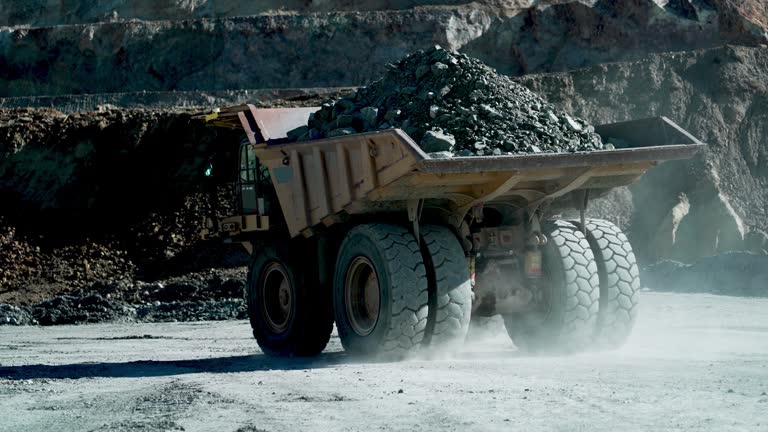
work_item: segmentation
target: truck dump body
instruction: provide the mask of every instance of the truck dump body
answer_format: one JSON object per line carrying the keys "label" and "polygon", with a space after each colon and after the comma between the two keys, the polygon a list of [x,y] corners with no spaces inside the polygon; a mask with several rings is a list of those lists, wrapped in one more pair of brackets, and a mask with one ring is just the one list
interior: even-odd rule
{"label": "truck dump body", "polygon": [[[600,126],[595,129],[607,140],[624,144],[631,147],[593,152],[431,159],[403,130],[395,129],[303,142],[274,145],[253,140],[258,158],[269,169],[291,236],[312,236],[312,226],[335,224],[340,213],[355,214],[404,210],[410,200],[425,200],[427,208],[433,202],[451,212],[452,219],[459,221],[472,206],[499,201],[512,201],[533,208],[545,203],[567,203],[567,195],[576,190],[593,189],[596,195],[615,187],[631,184],[653,166],[663,161],[689,158],[704,145],[668,119],[661,117]],[[248,127],[254,122],[245,122]]]}

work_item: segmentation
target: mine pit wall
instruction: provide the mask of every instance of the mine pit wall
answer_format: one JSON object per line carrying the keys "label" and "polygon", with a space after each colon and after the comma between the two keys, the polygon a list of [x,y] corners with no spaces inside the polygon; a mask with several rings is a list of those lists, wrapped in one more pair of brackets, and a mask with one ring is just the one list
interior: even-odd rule
{"label": "mine pit wall", "polygon": [[377,77],[383,64],[406,55],[416,49],[435,44],[458,47],[455,40],[447,40],[449,26],[452,35],[481,32],[471,28],[484,26],[483,21],[473,24],[449,11],[427,12],[261,16],[215,20],[160,22],[133,22],[26,29],[0,29],[0,97],[146,91],[226,90],[252,88],[332,87],[362,85]]}
{"label": "mine pit wall", "polygon": [[763,28],[741,16],[718,11],[722,4],[695,9],[699,15],[669,6],[661,7],[652,0],[622,0],[608,3],[570,2],[524,8],[474,7],[455,6],[455,2],[442,2],[443,7],[380,11],[280,14],[208,19],[137,21],[0,29],[0,97],[152,91],[220,91],[257,88],[332,87],[364,85],[379,76],[382,66],[418,49],[437,44],[477,57],[506,74],[561,71],[608,62],[638,59],[653,53],[713,47],[728,43],[758,45],[767,41]]}
{"label": "mine pit wall", "polygon": [[27,108],[45,108],[54,109],[66,114],[93,112],[106,107],[112,107],[124,109],[140,109],[164,111],[183,111],[198,112],[217,107],[238,105],[247,103],[262,107],[318,106],[330,98],[334,98],[353,92],[356,87],[329,87],[331,88],[281,89],[250,89],[215,91],[179,91],[104,93],[81,95],[35,96],[0,98],[0,109]]}
{"label": "mine pit wall", "polygon": [[[269,0],[246,1],[238,0],[110,0],[106,1],[72,0],[6,0],[0,7],[0,23],[10,26],[28,25],[38,27],[59,25],[134,20],[154,21],[173,20],[185,20],[205,18],[222,18],[266,14],[289,14],[319,12],[401,10],[419,7],[469,5],[473,0]],[[531,0],[507,1],[494,1],[476,2],[509,7],[514,6],[530,6]]]}
{"label": "mine pit wall", "polygon": [[634,207],[630,225],[630,237],[640,258],[646,263],[668,258],[687,261],[725,251],[752,249],[758,253],[767,249],[768,213],[768,85],[764,74],[768,67],[768,48],[724,47],[710,50],[652,56],[639,62],[607,64],[563,74],[535,75],[521,78],[520,82],[564,108],[597,124],[654,116],[667,116],[707,144],[707,151],[690,161],[670,162],[657,167],[630,188]]}
{"label": "mine pit wall", "polygon": [[[431,9],[469,7],[488,10],[507,17],[530,11],[562,6],[601,9],[609,15],[646,19],[660,11],[665,10],[683,19],[700,22],[718,20],[727,25],[738,25],[744,18],[755,24],[768,24],[768,6],[759,0],[621,0],[606,2],[595,0],[371,0],[262,0],[246,2],[234,0],[6,0],[0,4],[0,26],[18,26],[37,27],[137,20],[146,21],[169,21],[261,15],[304,14],[322,12],[340,12],[399,11],[413,9]],[[573,18],[578,21],[581,17],[575,8]],[[662,14],[653,17],[663,19]]]}

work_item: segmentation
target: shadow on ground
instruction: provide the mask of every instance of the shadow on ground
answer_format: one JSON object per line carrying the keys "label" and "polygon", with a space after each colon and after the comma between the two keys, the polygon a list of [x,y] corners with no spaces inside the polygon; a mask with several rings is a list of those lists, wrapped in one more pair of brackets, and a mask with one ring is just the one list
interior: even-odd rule
{"label": "shadow on ground", "polygon": [[[350,356],[342,352],[334,352],[306,358],[280,358],[267,356],[262,354],[186,360],[153,360],[112,363],[105,362],[52,365],[28,365],[0,367],[0,379],[18,380],[41,379],[123,378],[133,378],[171,376],[200,373],[238,373],[277,370],[299,370],[328,368],[347,364],[372,363],[389,363],[398,360],[391,360],[373,357]],[[417,360],[440,360],[450,358],[463,361],[479,358],[509,359],[529,356],[519,351],[504,350],[453,354],[449,356],[438,352],[425,351],[412,359]]]}
{"label": "shadow on ground", "polygon": [[274,370],[293,370],[325,368],[352,362],[348,356],[343,353],[327,353],[313,358],[276,358],[263,355],[250,355],[187,360],[139,361],[116,363],[84,363],[57,365],[28,365],[0,367],[0,378],[15,380],[38,379],[124,378],[132,378],[170,376],[199,373],[235,373]]}

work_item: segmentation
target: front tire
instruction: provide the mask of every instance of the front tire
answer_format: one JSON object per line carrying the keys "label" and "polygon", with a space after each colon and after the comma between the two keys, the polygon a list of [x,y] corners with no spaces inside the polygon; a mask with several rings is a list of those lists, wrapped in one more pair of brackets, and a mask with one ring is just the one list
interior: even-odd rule
{"label": "front tire", "polygon": [[273,246],[266,246],[255,251],[248,270],[247,301],[249,317],[254,336],[263,352],[268,355],[277,356],[311,356],[319,354],[327,345],[332,331],[333,319],[330,303],[330,293],[324,293],[317,282],[317,264],[307,254],[300,258],[292,259],[286,251]]}
{"label": "front tire", "polygon": [[388,224],[364,224],[353,228],[346,236],[339,250],[334,279],[334,313],[341,343],[348,352],[359,355],[383,355],[389,358],[400,358],[417,350],[424,339],[428,312],[428,286],[425,268],[418,243],[410,232],[401,226]]}

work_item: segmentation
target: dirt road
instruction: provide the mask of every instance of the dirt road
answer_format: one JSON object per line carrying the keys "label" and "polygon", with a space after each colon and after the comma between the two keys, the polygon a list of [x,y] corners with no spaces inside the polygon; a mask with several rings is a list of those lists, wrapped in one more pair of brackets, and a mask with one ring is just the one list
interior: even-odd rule
{"label": "dirt road", "polygon": [[695,295],[644,293],[641,317],[630,343],[617,353],[541,358],[521,355],[503,334],[489,335],[473,343],[455,358],[419,359],[398,363],[358,363],[342,354],[336,337],[325,354],[312,360],[275,360],[259,355],[246,322],[69,326],[49,328],[0,328],[0,431],[136,430],[241,431],[475,430],[642,431],[766,431],[768,422],[768,300]]}

